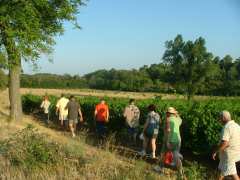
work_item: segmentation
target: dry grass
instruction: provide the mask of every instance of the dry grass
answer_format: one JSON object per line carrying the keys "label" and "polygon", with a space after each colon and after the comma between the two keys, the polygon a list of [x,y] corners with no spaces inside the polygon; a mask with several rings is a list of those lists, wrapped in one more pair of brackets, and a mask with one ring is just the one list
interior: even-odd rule
{"label": "dry grass", "polygon": [[59,96],[63,93],[68,94],[72,94],[82,96],[87,96],[106,97],[125,98],[144,99],[150,99],[156,97],[156,96],[161,97],[164,99],[170,99],[183,98],[185,97],[181,95],[177,96],[168,94],[155,93],[141,92],[132,92],[116,91],[102,90],[82,89],[40,89],[26,88],[22,88],[21,91],[22,94],[26,94],[28,93],[38,95],[43,95],[47,94],[52,95]]}

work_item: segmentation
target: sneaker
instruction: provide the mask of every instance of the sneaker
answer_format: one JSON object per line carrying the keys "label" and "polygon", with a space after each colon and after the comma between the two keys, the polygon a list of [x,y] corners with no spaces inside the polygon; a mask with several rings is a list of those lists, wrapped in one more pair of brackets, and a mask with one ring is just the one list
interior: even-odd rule
{"label": "sneaker", "polygon": [[152,153],[149,157],[153,159],[157,159],[155,155],[154,157]]}
{"label": "sneaker", "polygon": [[153,167],[153,170],[159,173],[162,173],[162,168],[158,165],[157,165]]}
{"label": "sneaker", "polygon": [[146,155],[146,153],[143,149],[142,151],[138,153],[139,155],[144,156]]}

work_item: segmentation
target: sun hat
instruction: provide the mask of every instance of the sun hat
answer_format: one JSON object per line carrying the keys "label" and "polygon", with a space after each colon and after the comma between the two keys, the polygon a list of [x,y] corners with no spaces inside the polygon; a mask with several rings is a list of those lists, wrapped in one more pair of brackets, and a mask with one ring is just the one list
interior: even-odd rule
{"label": "sun hat", "polygon": [[167,112],[173,114],[177,114],[177,110],[176,112],[175,108],[171,107],[170,106],[167,110]]}

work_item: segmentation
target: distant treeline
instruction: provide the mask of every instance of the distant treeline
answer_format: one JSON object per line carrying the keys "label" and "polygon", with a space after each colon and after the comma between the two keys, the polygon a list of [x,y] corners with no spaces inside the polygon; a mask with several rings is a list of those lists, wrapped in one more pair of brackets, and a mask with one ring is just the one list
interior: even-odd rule
{"label": "distant treeline", "polygon": [[[148,91],[152,92],[175,93],[185,94],[187,90],[183,82],[176,82],[176,78],[172,73],[172,68],[169,64],[162,63],[146,66],[146,65],[136,70],[117,70],[113,69],[109,70],[99,70],[83,76],[75,75],[72,76],[68,74],[63,75],[45,74],[41,74],[29,75],[23,74],[21,78],[21,87],[38,88],[88,88],[106,90],[114,90],[129,91],[144,92]],[[196,94],[207,95],[240,95],[240,60],[232,60],[231,56],[228,55],[221,59],[217,57],[212,61],[210,74],[212,75],[205,78],[205,79],[197,89]]]}
{"label": "distant treeline", "polygon": [[[181,35],[177,35],[174,40],[166,41],[165,45],[166,49],[163,55],[161,63],[157,64],[153,64],[149,66],[145,65],[139,69],[125,70],[118,70],[114,69],[108,70],[100,70],[87,74],[83,76],[75,75],[72,76],[68,74],[63,75],[45,74],[40,74],[30,75],[22,74],[21,81],[21,87],[40,88],[88,88],[106,90],[110,90],[144,92],[152,92],[173,93],[186,94],[189,99],[196,94],[200,95],[231,96],[240,95],[240,58],[235,59],[228,55],[222,58],[215,56],[207,50],[205,39],[200,37],[193,41],[189,40],[185,41]],[[0,87],[4,85],[5,79],[4,74],[0,71],[1,78],[0,81]]]}

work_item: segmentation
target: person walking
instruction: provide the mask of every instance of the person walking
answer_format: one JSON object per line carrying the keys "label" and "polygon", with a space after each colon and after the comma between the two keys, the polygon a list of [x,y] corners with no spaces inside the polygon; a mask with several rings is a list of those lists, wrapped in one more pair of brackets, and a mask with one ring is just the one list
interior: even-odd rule
{"label": "person walking", "polygon": [[181,142],[180,127],[182,123],[182,120],[175,108],[171,107],[170,107],[167,109],[166,116],[165,139],[166,140],[165,143],[167,150],[167,151],[171,151],[173,154],[173,161],[171,165],[175,166],[177,169],[178,170],[182,170],[182,163],[181,158],[182,160],[182,155],[180,154]]}
{"label": "person walking", "polygon": [[76,100],[74,96],[70,96],[70,100],[67,105],[66,104],[65,110],[68,110],[68,117],[69,127],[72,134],[72,137],[75,137],[76,136],[75,132],[76,130],[76,126],[78,122],[78,114],[80,118],[80,122],[83,122],[83,118],[81,110],[80,105]]}
{"label": "person walking", "polygon": [[64,94],[62,94],[60,99],[58,101],[56,105],[56,114],[60,115],[59,116],[59,120],[61,125],[63,129],[66,128],[67,124],[68,109],[65,109],[65,108],[67,105],[69,101],[70,100],[66,98]]}
{"label": "person walking", "polygon": [[156,158],[156,140],[159,132],[159,128],[161,120],[160,121],[160,116],[156,111],[156,106],[152,104],[148,106],[148,109],[149,113],[148,113],[146,121],[144,125],[143,132],[144,136],[143,141],[143,149],[140,153],[140,155],[146,155],[147,150],[149,142],[150,142],[152,153],[152,158]]}
{"label": "person walking", "polygon": [[220,114],[220,119],[219,117],[220,122],[224,125],[221,132],[221,137],[220,141],[221,141],[217,149],[213,154],[212,156],[213,160],[216,160],[216,155],[219,154],[219,158],[220,160],[218,168],[220,172],[219,180],[223,180],[226,176],[231,176],[234,180],[238,180],[240,179],[238,173],[237,175],[237,171],[236,164],[240,164],[240,126],[235,121],[231,119],[231,114],[227,111],[222,111]]}
{"label": "person walking", "polygon": [[140,112],[139,108],[135,105],[135,101],[134,99],[130,99],[129,103],[130,104],[126,106],[124,110],[123,115],[125,119],[126,124],[128,131],[129,136],[130,134],[130,139],[132,139],[134,143],[136,143],[136,139],[138,131],[139,124]]}
{"label": "person walking", "polygon": [[105,101],[105,100],[102,99],[99,104],[96,105],[94,113],[94,117],[96,121],[96,131],[98,135],[99,138],[103,139],[106,135],[107,128],[106,126],[109,121],[109,110],[108,106]]}
{"label": "person walking", "polygon": [[47,95],[46,94],[43,98],[43,100],[40,106],[41,109],[42,107],[44,115],[44,120],[47,125],[49,122],[49,110],[50,104],[51,104]]}

